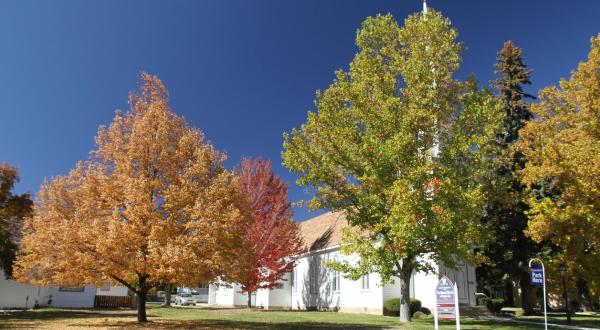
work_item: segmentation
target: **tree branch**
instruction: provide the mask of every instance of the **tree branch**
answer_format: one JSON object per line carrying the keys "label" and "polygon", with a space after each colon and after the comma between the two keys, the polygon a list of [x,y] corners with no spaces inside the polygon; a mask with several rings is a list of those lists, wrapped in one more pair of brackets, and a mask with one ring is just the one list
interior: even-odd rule
{"label": "tree branch", "polygon": [[139,290],[136,289],[131,285],[124,280],[112,274],[108,274],[109,277],[122,284],[135,293],[139,295]]}

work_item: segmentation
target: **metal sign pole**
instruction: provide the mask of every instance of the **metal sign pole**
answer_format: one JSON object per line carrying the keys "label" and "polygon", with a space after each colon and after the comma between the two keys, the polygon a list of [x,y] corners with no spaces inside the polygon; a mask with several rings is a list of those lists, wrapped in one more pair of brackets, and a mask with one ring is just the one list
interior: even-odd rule
{"label": "metal sign pole", "polygon": [[459,330],[460,330],[460,316],[459,307],[458,292],[457,285],[458,284],[454,283],[454,295],[455,309],[456,329]]}
{"label": "metal sign pole", "polygon": [[435,330],[439,330],[438,319],[438,312],[437,303],[436,301],[436,306],[434,310],[434,328]]}
{"label": "metal sign pole", "polygon": [[540,259],[536,258],[532,258],[529,262],[529,267],[531,270],[532,264],[535,260],[537,262],[541,265],[542,269],[542,276],[543,284],[542,282],[543,292],[543,301],[545,328],[545,330],[549,329],[548,328],[547,317],[547,309],[546,311],[547,306],[546,299],[546,281],[545,268],[543,263]]}

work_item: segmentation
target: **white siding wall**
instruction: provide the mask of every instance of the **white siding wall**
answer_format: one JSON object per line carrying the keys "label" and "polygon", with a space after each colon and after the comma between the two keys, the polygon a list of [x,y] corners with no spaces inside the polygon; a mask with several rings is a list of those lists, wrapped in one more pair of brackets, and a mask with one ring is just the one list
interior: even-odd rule
{"label": "white siding wall", "polygon": [[286,309],[291,308],[292,296],[292,289],[290,280],[291,278],[291,273],[287,273],[283,278],[286,281],[279,281],[283,287],[279,288],[274,288],[270,290],[266,290],[269,296],[267,308]]}
{"label": "white siding wall", "polygon": [[[375,273],[369,274],[370,289],[363,291],[361,280],[353,281],[340,275],[340,290],[334,291],[332,285],[332,279],[333,271],[325,266],[326,261],[346,259],[351,262],[356,260],[356,256],[345,256],[341,255],[338,248],[328,250],[315,252],[301,257],[296,262],[293,280],[291,272],[286,277],[289,281],[282,281],[283,285],[282,289],[260,290],[253,299],[253,305],[267,309],[288,309],[322,309],[381,314],[383,310],[383,304],[387,299],[400,297],[400,287],[398,278],[394,282],[382,286],[379,274]],[[439,279],[439,274],[427,274],[423,272],[417,272],[412,274],[410,289],[411,296],[421,301],[423,306],[432,310],[435,306],[435,288]],[[475,304],[474,295],[476,287],[474,268],[466,265],[461,267],[459,271],[450,270],[443,267],[438,267],[428,256],[420,258],[422,262],[428,262],[435,271],[442,275],[447,274],[450,278],[458,280],[459,287],[467,290],[463,295],[464,301],[460,302]],[[236,289],[220,287],[216,290],[212,284],[209,304],[214,304],[230,306],[235,305],[247,305],[247,296],[239,293],[239,285]],[[317,258],[319,265],[317,274],[310,275],[310,265],[312,258]],[[312,293],[310,282],[315,275],[316,285],[312,287]]]}
{"label": "white siding wall", "polygon": [[400,297],[400,283],[398,278],[394,278],[394,281],[391,283],[385,284],[382,289],[382,302],[384,302],[390,299]]}
{"label": "white siding wall", "polygon": [[[229,284],[229,286],[218,285],[214,284],[209,284],[209,299],[208,303],[211,304],[226,306],[247,306],[247,294],[241,292],[241,286],[238,284]],[[257,307],[257,295],[253,293],[252,298],[252,305]]]}
{"label": "white siding wall", "polygon": [[34,306],[36,299],[41,304],[40,297],[42,289],[35,286],[20,284],[13,280],[7,280],[1,269],[0,271],[0,309],[11,308],[30,308]]}
{"label": "white siding wall", "polygon": [[259,289],[256,293],[256,302],[255,306],[259,307],[260,308],[269,309],[270,305],[269,302],[270,294],[269,290],[265,289]]}
{"label": "white siding wall", "polygon": [[83,292],[67,292],[59,291],[58,287],[45,288],[29,285],[20,284],[13,280],[6,280],[2,271],[0,271],[0,308],[32,308],[37,301],[39,306],[47,306],[50,301],[50,306],[57,307],[86,308],[90,308],[94,306],[94,300],[97,288],[93,285],[86,285]]}
{"label": "white siding wall", "polygon": [[96,287],[93,285],[88,285],[84,287],[84,292],[70,292],[60,291],[58,287],[48,288],[47,291],[47,296],[52,295],[52,302],[51,306],[56,307],[86,308],[94,307],[94,300],[96,293]]}
{"label": "white siding wall", "polygon": [[233,294],[233,288],[231,287],[219,285],[215,285],[216,292],[215,295],[215,304],[218,305],[229,306],[233,306],[234,299]]}
{"label": "white siding wall", "polygon": [[[310,254],[299,259],[296,266],[296,271],[297,277],[294,281],[294,287],[292,293],[292,308],[297,309],[315,308],[318,309],[331,309],[352,312],[359,312],[374,313],[378,314],[382,312],[382,289],[379,275],[375,273],[369,274],[369,279],[370,285],[368,290],[363,290],[361,286],[361,280],[353,281],[340,275],[340,287],[339,291],[334,292],[332,286],[332,270],[328,269],[324,264],[325,261],[344,258],[349,258],[341,255],[338,250],[333,250]],[[316,277],[318,285],[317,286],[318,293],[311,293],[310,283],[311,277],[309,273],[310,267],[310,260],[315,257],[319,258],[321,266]]]}
{"label": "white siding wall", "polygon": [[435,274],[427,274],[423,272],[418,272],[413,275],[414,283],[414,298],[415,298],[421,301],[423,307],[430,309],[433,313],[435,306],[435,289],[437,285],[438,281],[438,276]]}
{"label": "white siding wall", "polygon": [[[242,293],[241,290],[241,285],[237,284],[235,284],[234,289],[234,306],[247,306],[248,297],[246,293]],[[256,296],[254,293],[251,298],[252,298],[252,305],[256,307]]]}
{"label": "white siding wall", "polygon": [[217,286],[214,284],[209,284],[208,295],[208,304],[215,305],[217,304],[217,300],[218,286]]}

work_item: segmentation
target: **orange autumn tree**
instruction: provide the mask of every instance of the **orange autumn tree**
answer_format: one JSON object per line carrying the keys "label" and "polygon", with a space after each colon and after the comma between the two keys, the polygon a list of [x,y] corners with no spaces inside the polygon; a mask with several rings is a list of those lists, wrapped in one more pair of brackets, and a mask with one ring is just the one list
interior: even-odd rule
{"label": "orange autumn tree", "polygon": [[248,292],[248,308],[251,307],[251,294],[259,289],[270,289],[289,272],[293,269],[294,263],[297,257],[302,251],[304,245],[300,236],[298,224],[292,220],[292,214],[291,205],[288,200],[288,186],[279,176],[273,173],[270,161],[261,159],[243,159],[241,166],[236,168],[235,172],[239,179],[240,190],[246,198],[251,210],[251,225],[246,229],[245,242],[248,249],[244,254],[248,261],[244,279],[240,282],[242,292]]}
{"label": "orange autumn tree", "polygon": [[207,282],[217,277],[236,280],[243,268],[235,256],[239,251],[248,218],[243,198],[239,192],[235,175],[222,167],[226,156],[206,141],[201,131],[191,127],[183,119],[172,112],[168,104],[168,92],[157,77],[142,72],[140,92],[130,93],[129,103],[132,110],[125,113],[117,112],[110,126],[100,127],[96,139],[97,149],[91,152],[90,160],[80,163],[67,175],[57,177],[43,185],[38,194],[33,218],[26,222],[23,230],[22,253],[15,264],[15,274],[19,281],[42,285],[80,285],[99,282],[106,279],[127,287],[138,296],[138,322],[147,322],[145,301],[148,290],[160,284],[171,283],[190,285]]}

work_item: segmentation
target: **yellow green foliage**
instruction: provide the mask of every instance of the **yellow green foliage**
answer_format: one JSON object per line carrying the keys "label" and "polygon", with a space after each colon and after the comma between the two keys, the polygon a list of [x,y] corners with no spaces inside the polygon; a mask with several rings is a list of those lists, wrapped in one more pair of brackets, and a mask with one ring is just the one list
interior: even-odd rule
{"label": "yellow green foliage", "polygon": [[600,287],[600,191],[600,35],[592,39],[592,49],[586,62],[581,62],[569,80],[562,80],[559,87],[549,87],[541,90],[539,97],[540,102],[531,106],[536,117],[521,130],[522,141],[517,146],[524,154],[528,161],[521,173],[521,180],[528,188],[531,194],[528,202],[530,206],[528,234],[536,241],[548,240],[559,247],[559,255],[550,261],[554,263],[566,262],[572,272],[586,279],[597,291]]}
{"label": "yellow green foliage", "polygon": [[502,114],[490,91],[478,89],[474,81],[465,82],[454,79],[453,74],[459,67],[461,46],[456,41],[457,33],[439,12],[431,11],[427,15],[417,14],[408,17],[401,28],[390,14],[368,18],[357,33],[356,41],[359,51],[350,64],[348,72],[339,70],[333,83],[324,91],[317,93],[316,112],[309,112],[306,123],[285,136],[283,158],[285,167],[300,175],[298,184],[313,187],[316,193],[310,204],[314,208],[324,207],[337,211],[344,211],[351,226],[346,232],[341,252],[361,256],[356,264],[345,263],[333,266],[355,279],[368,272],[379,272],[385,282],[395,276],[403,277],[402,292],[407,307],[408,291],[407,281],[413,269],[427,269],[428,265],[420,262],[419,255],[428,254],[435,260],[452,265],[455,256],[467,257],[484,231],[479,220],[483,214],[485,197],[482,181],[489,168],[488,155],[500,126]]}

